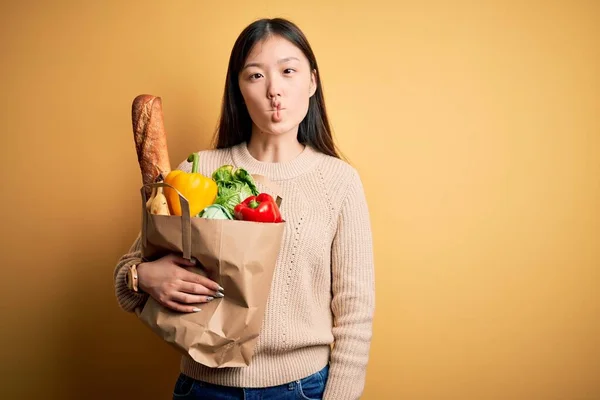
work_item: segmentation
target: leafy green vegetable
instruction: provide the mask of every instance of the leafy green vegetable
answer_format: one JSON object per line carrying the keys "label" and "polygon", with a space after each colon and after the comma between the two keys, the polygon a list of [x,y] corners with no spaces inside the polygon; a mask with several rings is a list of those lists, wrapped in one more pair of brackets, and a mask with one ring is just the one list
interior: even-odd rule
{"label": "leafy green vegetable", "polygon": [[212,204],[201,211],[198,215],[198,217],[209,219],[233,219],[232,215],[226,208],[219,204]]}
{"label": "leafy green vegetable", "polygon": [[224,165],[213,172],[212,177],[213,180],[218,184],[221,182],[229,182],[233,180],[233,166],[231,165]]}
{"label": "leafy green vegetable", "polygon": [[224,165],[213,172],[212,179],[217,183],[218,189],[217,197],[214,203],[223,206],[232,216],[234,211],[235,206],[250,196],[260,194],[251,175],[243,168],[234,169],[233,165]]}
{"label": "leafy green vegetable", "polygon": [[234,175],[234,179],[247,184],[247,185],[250,189],[254,196],[259,194],[259,192],[253,179],[251,175],[246,170],[242,168],[239,168],[235,171]]}

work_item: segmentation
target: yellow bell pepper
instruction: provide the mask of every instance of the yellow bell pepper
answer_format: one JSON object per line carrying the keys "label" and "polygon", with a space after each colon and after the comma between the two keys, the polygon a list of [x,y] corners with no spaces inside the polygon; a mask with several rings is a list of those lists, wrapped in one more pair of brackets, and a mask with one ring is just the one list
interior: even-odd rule
{"label": "yellow bell pepper", "polygon": [[[188,157],[187,161],[192,163],[192,172],[188,173],[180,170],[171,170],[164,180],[164,182],[174,187],[188,200],[190,209],[190,216],[195,216],[206,207],[214,203],[217,195],[218,187],[214,180],[199,173],[198,168],[199,154],[193,153]],[[169,187],[165,187],[165,192],[171,213],[171,215],[177,215],[181,217],[182,213],[178,193]]]}

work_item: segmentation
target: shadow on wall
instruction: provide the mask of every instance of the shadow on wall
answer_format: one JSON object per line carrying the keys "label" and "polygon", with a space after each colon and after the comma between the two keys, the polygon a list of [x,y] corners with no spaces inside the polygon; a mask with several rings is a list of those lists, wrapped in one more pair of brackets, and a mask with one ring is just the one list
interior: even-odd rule
{"label": "shadow on wall", "polygon": [[[213,137],[217,127],[220,108],[220,102],[210,98],[202,98],[203,87],[188,87],[163,93],[148,93],[162,98],[163,115],[171,168],[174,169],[193,152],[210,148]],[[131,141],[133,147],[133,135]],[[197,81],[195,84],[201,85]]]}
{"label": "shadow on wall", "polygon": [[[115,251],[107,252],[92,250],[70,254],[69,269],[72,273],[72,278],[65,282],[65,288],[61,291],[62,299],[55,304],[61,304],[60,330],[53,335],[59,343],[56,347],[56,367],[62,383],[54,386],[61,391],[56,398],[65,399],[152,399],[170,398],[179,370],[179,354],[140,322],[135,315],[123,312],[117,304],[112,282],[113,270],[119,256]],[[86,237],[72,247],[82,249],[100,248],[105,249],[127,248],[134,238],[119,234],[119,239],[106,240],[105,245],[92,246]],[[82,264],[82,260],[90,261]],[[86,275],[84,280],[80,274]]]}
{"label": "shadow on wall", "polygon": [[[61,283],[62,287],[56,289],[55,305],[60,305],[54,318],[56,331],[52,332],[55,366],[53,374],[60,382],[52,384],[52,398],[69,400],[90,399],[170,399],[179,370],[180,354],[156,335],[131,313],[124,312],[117,304],[113,284],[113,270],[120,256],[126,252],[138,234],[141,217],[137,218],[141,205],[140,195],[141,177],[137,168],[133,173],[139,175],[139,186],[130,187],[130,183],[120,180],[111,183],[111,192],[124,194],[122,207],[118,207],[110,219],[84,218],[72,224],[69,230],[69,240],[63,240],[64,270],[70,273]],[[179,93],[163,95],[163,110],[168,138],[171,165],[174,169],[189,153],[208,146],[212,137],[214,125],[208,131],[206,122],[201,120],[203,127],[191,121],[197,121],[204,112],[192,109],[192,96],[198,95],[194,90],[182,89]],[[133,133],[131,129],[130,156],[136,161]],[[51,395],[36,387],[46,399]],[[88,209],[95,209],[90,203]]]}

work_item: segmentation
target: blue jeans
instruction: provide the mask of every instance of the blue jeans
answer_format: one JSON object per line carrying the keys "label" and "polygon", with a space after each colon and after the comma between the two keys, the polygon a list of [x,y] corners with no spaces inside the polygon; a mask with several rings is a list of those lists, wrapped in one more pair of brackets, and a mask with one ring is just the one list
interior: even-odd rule
{"label": "blue jeans", "polygon": [[198,400],[202,399],[213,400],[320,400],[323,396],[330,366],[326,366],[325,368],[303,379],[281,385],[263,388],[241,388],[216,385],[194,379],[183,374],[180,374],[175,385],[173,396],[173,400]]}

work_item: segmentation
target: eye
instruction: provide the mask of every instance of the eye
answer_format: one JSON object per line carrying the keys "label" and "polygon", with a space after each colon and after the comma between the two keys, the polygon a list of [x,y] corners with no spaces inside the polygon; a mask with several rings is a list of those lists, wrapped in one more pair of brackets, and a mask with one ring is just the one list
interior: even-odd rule
{"label": "eye", "polygon": [[255,73],[249,76],[250,80],[256,80],[260,78],[261,76],[262,78],[262,74],[258,73]]}
{"label": "eye", "polygon": [[296,69],[290,68],[286,68],[284,71],[285,74],[290,74],[296,71],[294,70]]}

